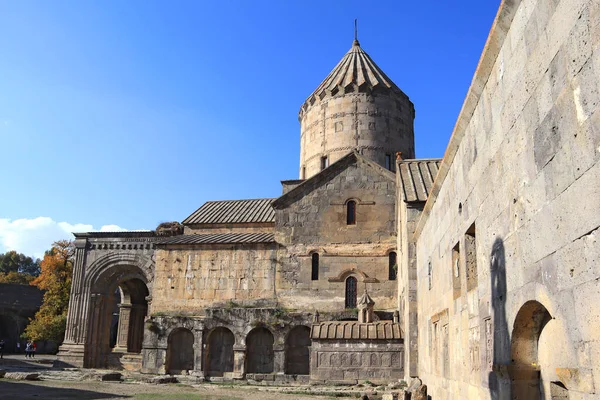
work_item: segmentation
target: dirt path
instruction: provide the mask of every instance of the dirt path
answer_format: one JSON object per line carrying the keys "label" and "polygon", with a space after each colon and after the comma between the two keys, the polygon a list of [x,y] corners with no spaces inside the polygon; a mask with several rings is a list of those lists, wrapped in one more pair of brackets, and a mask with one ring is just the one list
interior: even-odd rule
{"label": "dirt path", "polygon": [[[302,400],[317,399],[326,400],[331,399],[333,395],[305,395],[298,393],[306,389],[300,388],[289,388],[285,390],[294,392],[286,394],[279,391],[282,389],[251,386],[240,386],[209,384],[203,384],[191,386],[177,384],[163,385],[157,385],[137,383],[119,383],[87,381],[83,382],[48,381],[32,382],[14,381],[1,379],[0,384],[0,399],[17,400],[46,399],[91,399],[124,399],[147,400],[155,399],[178,400],[245,400],[249,399],[266,400]],[[355,394],[350,397],[334,397],[338,399],[347,399],[356,398]]]}

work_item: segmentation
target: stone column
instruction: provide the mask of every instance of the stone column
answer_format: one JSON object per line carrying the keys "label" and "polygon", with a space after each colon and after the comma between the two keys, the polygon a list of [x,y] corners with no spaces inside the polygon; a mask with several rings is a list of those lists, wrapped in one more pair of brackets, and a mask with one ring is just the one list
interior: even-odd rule
{"label": "stone column", "polygon": [[58,359],[59,363],[81,367],[83,367],[84,359],[86,334],[87,332],[89,303],[89,288],[84,288],[85,268],[87,239],[75,239],[75,252],[72,283],[70,294],[70,299],[68,309],[65,337],[63,344],[59,347]]}
{"label": "stone column", "polygon": [[117,337],[117,341],[114,349],[112,350],[115,352],[121,352],[126,353],[128,350],[128,342],[130,325],[132,306],[131,304],[122,304],[118,304],[119,310],[119,316]]}
{"label": "stone column", "polygon": [[193,375],[197,376],[198,380],[204,380],[204,374],[202,368],[202,363],[204,355],[203,334],[204,331],[202,327],[194,328],[194,370]]}
{"label": "stone column", "polygon": [[245,368],[246,350],[246,346],[233,346],[234,355],[233,378],[236,379],[244,379],[245,375]]}
{"label": "stone column", "polygon": [[279,374],[284,374],[285,370],[285,346],[282,344],[278,344],[273,346],[274,354],[274,367],[273,372]]}

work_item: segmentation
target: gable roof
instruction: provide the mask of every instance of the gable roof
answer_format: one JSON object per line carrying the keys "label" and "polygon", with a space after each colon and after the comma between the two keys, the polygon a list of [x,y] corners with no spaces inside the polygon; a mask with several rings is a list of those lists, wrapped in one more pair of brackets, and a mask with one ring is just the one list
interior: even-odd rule
{"label": "gable roof", "polygon": [[215,201],[209,201],[205,203],[198,209],[184,220],[182,224],[224,224],[247,223],[271,223],[275,221],[275,214],[271,204],[274,199],[270,198],[264,199],[235,200]]}
{"label": "gable roof", "polygon": [[441,161],[441,159],[414,159],[412,160],[404,160],[398,164],[399,173],[400,177],[404,200],[406,202],[425,202],[433,186],[433,183],[438,172]]}
{"label": "gable roof", "polygon": [[338,174],[349,166],[358,162],[359,160],[365,163],[377,172],[395,183],[395,177],[394,173],[360,155],[356,151],[352,151],[328,167],[304,181],[293,189],[276,199],[272,204],[273,208],[278,209],[284,208],[301,198],[307,193],[311,192],[322,185],[322,184]]}

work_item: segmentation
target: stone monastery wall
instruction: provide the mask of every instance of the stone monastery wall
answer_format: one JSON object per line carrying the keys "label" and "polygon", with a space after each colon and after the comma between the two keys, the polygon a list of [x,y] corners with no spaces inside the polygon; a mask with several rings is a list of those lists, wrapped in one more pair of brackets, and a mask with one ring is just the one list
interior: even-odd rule
{"label": "stone monastery wall", "polygon": [[255,245],[251,247],[240,245],[220,245],[199,249],[157,249],[154,285],[151,314],[167,314],[196,315],[203,314],[202,310],[207,307],[226,306],[230,301],[246,305],[274,302],[275,292],[275,274],[277,251],[276,245]]}
{"label": "stone monastery wall", "polygon": [[600,193],[600,2],[593,0],[525,0],[503,2],[451,140],[439,174],[417,230],[419,342],[419,377],[427,384],[433,399],[457,398],[472,399],[501,398],[538,398],[536,380],[541,379],[545,398],[564,389],[577,398],[593,399],[600,389],[600,308],[599,259]]}

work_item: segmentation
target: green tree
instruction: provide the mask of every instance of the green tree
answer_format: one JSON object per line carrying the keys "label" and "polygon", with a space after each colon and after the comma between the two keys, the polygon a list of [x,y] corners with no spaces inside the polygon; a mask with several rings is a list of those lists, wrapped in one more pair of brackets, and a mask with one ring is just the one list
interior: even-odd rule
{"label": "green tree", "polygon": [[31,275],[12,271],[7,273],[0,273],[0,283],[2,283],[28,285],[35,277]]}
{"label": "green tree", "polygon": [[0,254],[0,273],[16,272],[36,276],[40,274],[40,265],[41,263],[39,259],[34,259],[31,257],[26,256],[13,250],[3,254]]}
{"label": "green tree", "polygon": [[45,291],[41,307],[30,322],[22,336],[35,341],[44,340],[50,340],[61,343],[65,333],[67,310],[71,286],[74,250],[73,242],[67,241],[60,241],[54,243],[51,250],[47,251],[41,264],[41,274],[30,283]]}

